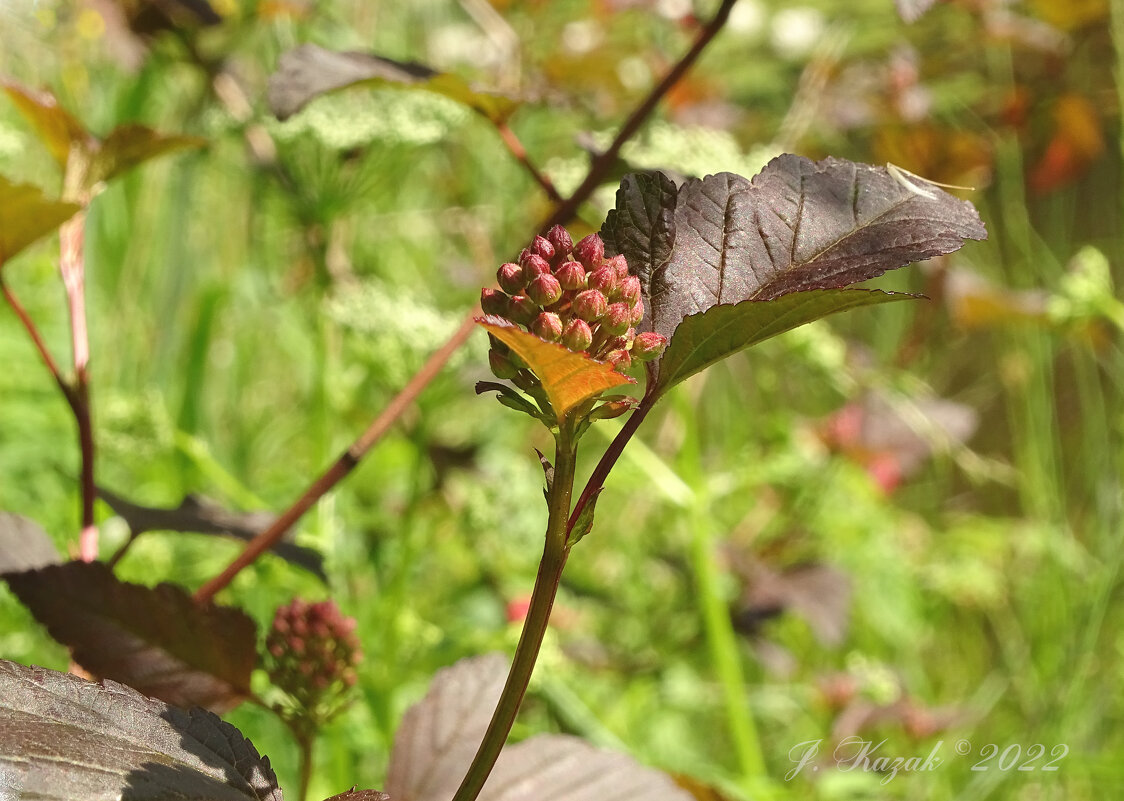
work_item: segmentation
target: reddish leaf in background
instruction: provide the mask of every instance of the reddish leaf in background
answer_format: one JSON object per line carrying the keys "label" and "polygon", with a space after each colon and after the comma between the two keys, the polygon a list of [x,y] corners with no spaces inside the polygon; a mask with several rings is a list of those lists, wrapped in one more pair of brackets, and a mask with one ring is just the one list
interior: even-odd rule
{"label": "reddish leaf in background", "polygon": [[238,609],[213,605],[200,606],[179,586],[164,583],[153,588],[119,581],[104,563],[71,562],[35,570],[2,575],[13,592],[57,640],[71,648],[75,662],[95,675],[128,684],[144,694],[183,708],[198,706],[222,712],[239,704],[249,693],[251,673],[257,662],[255,622]]}
{"label": "reddish leaf in background", "polygon": [[904,479],[914,474],[936,450],[962,444],[970,438],[978,426],[978,414],[971,407],[952,401],[936,398],[906,399],[896,402],[877,393],[870,393],[860,400],[845,405],[821,424],[820,434],[824,442],[864,467],[878,486],[888,494],[894,492]]}
{"label": "reddish leaf in background", "polygon": [[1064,95],[1058,99],[1052,111],[1054,132],[1043,154],[1031,170],[1028,182],[1031,190],[1037,194],[1045,194],[1081,178],[1105,151],[1105,144],[1100,117],[1093,103],[1086,97],[1072,93]]}

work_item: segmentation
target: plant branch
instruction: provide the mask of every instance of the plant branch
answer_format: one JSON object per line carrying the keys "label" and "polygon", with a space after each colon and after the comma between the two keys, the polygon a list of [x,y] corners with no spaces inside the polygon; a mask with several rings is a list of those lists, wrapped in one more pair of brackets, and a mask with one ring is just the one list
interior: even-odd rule
{"label": "plant branch", "polygon": [[655,396],[648,392],[607,448],[592,472],[578,500],[575,504],[567,524],[567,539],[585,507],[599,492],[611,470],[618,460],[627,444],[645,418],[655,402]]}
{"label": "plant branch", "polygon": [[502,141],[516,160],[523,166],[552,202],[556,204],[563,204],[563,199],[548,176],[543,173],[530,161],[525,148],[522,143],[506,122],[496,122],[495,125]]}
{"label": "plant branch", "polygon": [[556,224],[566,224],[576,213],[578,208],[590,196],[613,166],[623,145],[632,138],[660,101],[686,73],[725,24],[736,0],[723,0],[716,14],[699,33],[691,48],[668,72],[630,116],[607,149],[592,160],[589,171],[582,183],[567,200],[557,206],[542,228],[546,229]]}
{"label": "plant branch", "polygon": [[366,454],[390,428],[398,418],[440,371],[455,351],[459,349],[475,327],[474,319],[475,313],[467,318],[445,344],[433,354],[402,390],[398,393],[353,444],[322,474],[306,489],[304,493],[265,530],[247,544],[245,548],[223,572],[203,585],[195,594],[195,600],[201,604],[210,601],[217,592],[226,587],[237,574],[272,546],[322,497],[354,469]]}
{"label": "plant branch", "polygon": [[475,801],[483,787],[507,739],[524,696],[547,629],[550,615],[569,550],[567,542],[567,522],[576,470],[576,452],[575,423],[572,416],[562,420],[556,437],[555,470],[549,493],[549,510],[544,549],[523,629],[504,688],[480,746],[452,801]]}
{"label": "plant branch", "polygon": [[60,255],[59,268],[67,297],[71,332],[74,379],[68,398],[77,423],[81,456],[81,530],[79,540],[79,558],[87,562],[96,560],[98,551],[98,533],[94,519],[94,506],[96,495],[95,474],[95,447],[90,408],[90,388],[89,369],[90,353],[85,298],[84,242],[86,210],[92,196],[88,185],[91,155],[84,145],[76,144],[71,147],[64,172],[63,199],[80,204],[84,208],[60,227]]}
{"label": "plant branch", "polygon": [[74,409],[76,400],[72,388],[62,375],[55,361],[30,316],[0,275],[0,289],[9,305],[24,326],[47,368],[72,409]]}

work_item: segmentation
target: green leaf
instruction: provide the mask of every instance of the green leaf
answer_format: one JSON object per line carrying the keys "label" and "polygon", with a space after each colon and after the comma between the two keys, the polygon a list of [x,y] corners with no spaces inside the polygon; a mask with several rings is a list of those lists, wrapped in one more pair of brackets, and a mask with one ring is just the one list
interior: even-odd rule
{"label": "green leaf", "polygon": [[109,681],[94,683],[77,676],[0,660],[0,798],[48,801],[102,801],[106,799],[160,799],[182,801],[283,801],[271,765],[235,727],[203,709],[184,710],[144,697],[131,688]]}
{"label": "green leaf", "polygon": [[129,684],[140,692],[180,707],[202,706],[218,711],[230,709],[248,696],[251,672],[257,663],[255,623],[238,608],[198,604],[179,586],[164,583],[153,588],[119,581],[104,563],[71,562],[2,576],[13,592],[56,639],[71,648],[74,660],[95,675]]}
{"label": "green leaf", "polygon": [[208,144],[207,140],[199,137],[162,134],[142,125],[130,124],[116,127],[94,152],[87,183],[91,187],[97,183],[109,180],[146,161],[176,150],[204,147]]}
{"label": "green leaf", "polygon": [[583,508],[569,533],[567,545],[571,547],[585,537],[592,529],[594,522],[596,503],[604,487],[600,487],[592,496]]}
{"label": "green leaf", "polygon": [[922,297],[905,293],[889,293],[877,290],[834,289],[797,292],[769,301],[746,300],[736,304],[722,304],[684,318],[661,359],[657,381],[656,396],[661,395],[676,384],[726,357],[784,332],[829,315],[854,308]]}
{"label": "green leaf", "polygon": [[60,105],[51,93],[34,91],[12,81],[3,81],[3,87],[19,111],[32,126],[41,140],[60,167],[65,167],[73,145],[78,144],[88,148],[92,147],[95,139],[81,123]]}
{"label": "green leaf", "polygon": [[506,120],[519,105],[515,99],[500,94],[478,90],[458,76],[439,72],[421,64],[402,62],[379,56],[356,52],[336,52],[310,44],[306,44],[282,55],[278,69],[269,79],[268,100],[270,107],[279,119],[285,120],[320,95],[355,86],[385,87],[410,87],[443,95],[470,108],[497,123]]}
{"label": "green leaf", "polygon": [[607,389],[636,381],[618,372],[608,363],[595,360],[584,354],[571,351],[563,346],[547,342],[500,317],[490,315],[477,319],[478,323],[517,354],[540,380],[556,416],[561,419],[574,407]]}
{"label": "green leaf", "polygon": [[47,199],[37,187],[25,184],[15,184],[0,175],[0,267],[27,246],[41,237],[51,232],[81,209],[80,205]]}

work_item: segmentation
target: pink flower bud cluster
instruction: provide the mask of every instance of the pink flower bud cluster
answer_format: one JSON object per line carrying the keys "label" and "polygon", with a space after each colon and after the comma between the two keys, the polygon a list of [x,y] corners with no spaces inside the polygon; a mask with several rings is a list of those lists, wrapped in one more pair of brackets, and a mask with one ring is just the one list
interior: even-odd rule
{"label": "pink flower bud cluster", "polygon": [[[637,335],[635,328],[644,314],[640,279],[630,273],[624,255],[605,258],[604,244],[598,234],[591,234],[575,244],[564,227],[557,225],[544,236],[537,236],[520,255],[517,263],[505,263],[497,270],[498,289],[483,289],[481,297],[482,311],[505,318],[545,340],[611,363],[620,370],[627,368],[633,360],[646,361],[658,358],[668,343],[665,337],[650,332]],[[515,378],[522,364],[503,344],[493,339],[489,362],[494,375],[503,379]]]}
{"label": "pink flower bud cluster", "polygon": [[278,609],[266,639],[266,667],[273,684],[286,692],[309,714],[335,704],[341,694],[357,682],[356,668],[362,657],[354,619],[343,615],[332,600],[313,604],[298,598]]}

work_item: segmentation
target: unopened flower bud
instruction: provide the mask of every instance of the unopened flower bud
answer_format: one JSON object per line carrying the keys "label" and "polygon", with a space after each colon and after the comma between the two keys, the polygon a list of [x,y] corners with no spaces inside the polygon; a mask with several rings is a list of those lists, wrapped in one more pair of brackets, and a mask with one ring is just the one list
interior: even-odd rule
{"label": "unopened flower bud", "polygon": [[641,300],[637,300],[631,309],[631,321],[633,325],[637,325],[643,318],[644,312],[644,306]]}
{"label": "unopened flower bud", "polygon": [[568,255],[572,252],[574,243],[568,231],[561,225],[556,225],[547,232],[547,239],[554,248],[555,257],[562,258]]}
{"label": "unopened flower bud", "polygon": [[602,330],[611,335],[618,336],[624,334],[630,326],[631,320],[631,310],[626,304],[618,302],[610,304],[605,315],[600,322]]}
{"label": "unopened flower bud", "polygon": [[619,254],[605,260],[605,266],[612,268],[616,272],[618,279],[618,283],[622,282],[629,274],[627,261],[623,254]]}
{"label": "unopened flower bud", "polygon": [[578,318],[587,322],[595,322],[606,314],[608,307],[608,302],[604,294],[595,289],[588,289],[581,292],[574,297],[572,304],[572,312]]}
{"label": "unopened flower bud", "polygon": [[547,272],[539,275],[528,284],[526,292],[529,298],[542,307],[550,306],[560,300],[562,295],[562,288],[558,279],[551,273]]}
{"label": "unopened flower bud", "polygon": [[549,342],[556,342],[562,337],[563,331],[563,325],[558,314],[551,312],[541,312],[531,324],[531,331],[536,335],[542,339]]}
{"label": "unopened flower bud", "polygon": [[520,265],[513,263],[506,263],[501,265],[497,272],[497,280],[499,285],[503,291],[509,294],[517,294],[525,287],[526,283],[523,270]]}
{"label": "unopened flower bud", "polygon": [[562,338],[562,343],[569,349],[576,352],[581,352],[587,350],[592,343],[593,337],[590,327],[584,320],[579,319],[575,319],[570,321],[563,331]]}
{"label": "unopened flower bud", "polygon": [[614,294],[617,284],[617,277],[615,272],[612,268],[606,267],[599,267],[590,273],[587,280],[587,286],[591,289],[595,289],[607,296]]}
{"label": "unopened flower bud", "polygon": [[493,375],[500,379],[507,380],[513,379],[519,369],[506,354],[503,354],[493,349],[488,352],[489,366]]}
{"label": "unopened flower bud", "polygon": [[618,371],[622,371],[628,368],[631,364],[631,358],[628,351],[619,349],[608,352],[604,360],[613,365]]}
{"label": "unopened flower bud", "polygon": [[555,257],[555,249],[552,243],[545,238],[537,235],[532,242],[529,248],[531,253],[539,256],[549,262]]}
{"label": "unopened flower bud", "polygon": [[561,264],[554,273],[564,290],[581,290],[586,288],[586,270],[581,264],[575,261],[566,261]]}
{"label": "unopened flower bud", "polygon": [[540,307],[536,302],[526,295],[521,294],[512,297],[509,302],[508,319],[520,325],[529,326],[532,321],[540,311]]}
{"label": "unopened flower bud", "polygon": [[521,260],[521,265],[523,269],[523,278],[526,284],[530,284],[537,277],[542,274],[549,274],[551,271],[549,263],[539,255],[531,253],[526,258]]}
{"label": "unopened flower bud", "polygon": [[574,246],[573,253],[576,259],[588,269],[592,270],[599,266],[604,258],[604,245],[599,235],[595,233],[582,239]]}
{"label": "unopened flower bud", "polygon": [[664,336],[654,332],[646,332],[635,335],[631,351],[632,356],[639,361],[650,361],[659,357],[667,347],[668,341]]}
{"label": "unopened flower bud", "polygon": [[507,295],[501,291],[490,288],[484,288],[481,292],[480,304],[482,311],[486,314],[504,317],[508,316],[510,300]]}
{"label": "unopened flower bud", "polygon": [[627,275],[619,281],[618,291],[620,300],[628,304],[630,307],[636,304],[641,298],[641,285],[640,280],[637,276]]}

